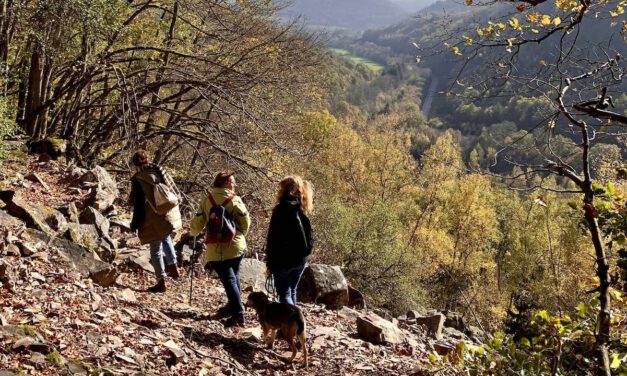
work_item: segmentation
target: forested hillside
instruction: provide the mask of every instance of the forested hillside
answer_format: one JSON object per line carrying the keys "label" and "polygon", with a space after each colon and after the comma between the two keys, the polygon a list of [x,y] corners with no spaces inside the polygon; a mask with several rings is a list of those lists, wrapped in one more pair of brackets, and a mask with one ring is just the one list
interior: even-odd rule
{"label": "forested hillside", "polygon": [[[145,1],[69,0],[50,2],[11,0],[1,6],[0,41],[0,201],[0,254],[19,274],[15,279],[1,278],[5,312],[14,326],[26,323],[37,333],[49,334],[63,356],[86,354],[76,343],[65,352],[46,320],[33,321],[26,295],[8,295],[38,272],[38,292],[59,284],[63,290],[75,290],[94,302],[71,311],[82,320],[95,302],[94,293],[106,296],[107,314],[96,313],[107,331],[112,319],[130,333],[137,325],[151,329],[146,354],[108,352],[89,358],[89,362],[134,360],[135,371],[177,372],[157,356],[168,332],[180,342],[201,326],[205,311],[216,311],[221,291],[204,278],[193,292],[211,296],[198,311],[186,305],[186,287],[179,282],[167,296],[180,304],[169,308],[167,300],[139,298],[138,306],[120,307],[122,288],[147,285],[145,276],[126,265],[148,250],[130,240],[135,234],[121,229],[132,208],[128,202],[131,155],[140,147],[170,172],[182,195],[183,228],[174,235],[179,245],[190,241],[189,224],[217,172],[228,169],[236,171],[238,192],[252,219],[246,256],[264,260],[268,225],[276,199],[276,183],[289,174],[300,174],[313,184],[315,196],[312,218],[315,246],[309,262],[337,266],[347,285],[341,293],[363,295],[362,313],[329,313],[313,304],[304,306],[316,333],[310,340],[314,372],[363,374],[623,375],[627,373],[627,308],[622,294],[627,290],[625,125],[627,116],[624,72],[627,30],[623,1],[551,1],[435,3],[410,20],[392,1],[352,2],[296,1],[292,7],[263,0],[224,1],[196,0]],[[44,204],[72,219],[72,206],[91,214],[81,195],[96,194],[102,184],[73,176],[101,169],[110,171],[121,194],[100,212],[116,224],[98,234],[106,244],[114,234],[120,248],[82,243],[86,257],[115,265],[123,271],[120,283],[95,289],[84,275],[76,282],[51,262],[65,257],[62,250],[43,258],[23,244],[52,246],[79,241],[65,228],[39,242],[23,237],[37,224],[26,219],[19,234],[3,225],[8,212],[24,214],[15,205]],[[241,338],[210,321],[211,334],[187,346],[190,367],[220,374],[268,374],[280,366],[245,340],[247,355],[232,354]],[[394,332],[400,327],[409,338],[393,343],[380,333],[376,349],[356,341],[354,317],[374,313]],[[289,17],[312,13],[309,23],[359,29],[385,27],[363,31],[331,29],[321,36]],[[57,325],[76,336],[84,326],[46,306]],[[22,352],[0,349],[0,358],[23,364]],[[230,352],[234,359],[220,357],[221,367],[206,364],[213,356],[204,351]],[[138,320],[136,311],[149,312],[149,319]],[[165,311],[174,322],[159,323]],[[440,342],[442,326],[452,328]],[[354,353],[338,354],[345,346]]]}

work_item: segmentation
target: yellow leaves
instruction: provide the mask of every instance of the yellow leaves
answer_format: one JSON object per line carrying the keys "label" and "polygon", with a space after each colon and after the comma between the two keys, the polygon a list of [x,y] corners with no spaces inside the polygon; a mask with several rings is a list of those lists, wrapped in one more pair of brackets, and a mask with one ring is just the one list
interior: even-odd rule
{"label": "yellow leaves", "polygon": [[476,30],[476,32],[479,37],[483,37],[484,36],[484,32],[479,26]]}
{"label": "yellow leaves", "polygon": [[465,44],[469,46],[473,44],[473,42],[474,42],[472,38],[464,35],[462,38],[463,38]]}
{"label": "yellow leaves", "polygon": [[506,51],[511,53],[512,52],[513,42],[517,39],[515,38],[509,38],[507,39],[508,47],[507,46]]}
{"label": "yellow leaves", "polygon": [[549,26],[551,23],[551,17],[548,15],[543,15],[541,20],[541,24],[544,26]]}
{"label": "yellow leaves", "polygon": [[512,17],[508,22],[510,27],[515,30],[521,30],[521,26],[518,19],[516,17]]}
{"label": "yellow leaves", "polygon": [[555,26],[559,26],[561,23],[561,19],[559,17],[555,17],[553,20],[553,25]]}
{"label": "yellow leaves", "polygon": [[450,45],[449,43],[445,43],[445,46],[454,54],[460,56],[462,55],[460,48],[457,46]]}
{"label": "yellow leaves", "polygon": [[[506,27],[506,25],[500,22],[498,23],[496,23],[495,26],[497,26],[499,29],[504,30]],[[516,21],[517,23],[517,20]]]}
{"label": "yellow leaves", "polygon": [[566,12],[571,11],[577,8],[579,4],[576,0],[556,0],[556,4],[557,8],[561,10]]}
{"label": "yellow leaves", "polygon": [[619,17],[617,16],[622,15],[625,13],[624,6],[620,5],[618,5],[616,9],[616,11],[611,11],[609,12],[612,17]]}
{"label": "yellow leaves", "polygon": [[536,12],[533,12],[526,15],[528,22],[533,23],[538,23],[540,20],[540,13]]}
{"label": "yellow leaves", "polygon": [[539,59],[539,64],[543,66],[546,66],[547,64],[545,60],[541,59],[540,61]]}

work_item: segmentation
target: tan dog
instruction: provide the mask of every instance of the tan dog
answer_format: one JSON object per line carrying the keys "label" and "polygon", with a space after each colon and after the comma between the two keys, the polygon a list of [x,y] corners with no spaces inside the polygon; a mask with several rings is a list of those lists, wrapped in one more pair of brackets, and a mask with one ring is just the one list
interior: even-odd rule
{"label": "tan dog", "polygon": [[291,363],[296,356],[297,350],[293,340],[294,336],[297,335],[300,342],[303,354],[305,367],[308,367],[307,351],[306,344],[306,326],[303,314],[298,307],[285,303],[269,302],[266,294],[262,292],[253,292],[248,297],[246,305],[256,310],[258,319],[262,327],[264,339],[269,348],[272,348],[277,332],[280,329],[287,342],[292,351],[292,355],[288,362]]}

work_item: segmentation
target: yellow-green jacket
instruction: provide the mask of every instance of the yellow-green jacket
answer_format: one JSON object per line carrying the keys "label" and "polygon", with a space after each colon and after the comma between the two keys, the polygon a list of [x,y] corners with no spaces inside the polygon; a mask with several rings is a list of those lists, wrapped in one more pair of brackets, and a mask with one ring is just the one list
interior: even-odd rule
{"label": "yellow-green jacket", "polygon": [[[247,246],[245,237],[248,233],[250,227],[251,221],[249,214],[245,205],[239,196],[235,196],[231,202],[225,208],[228,213],[231,213],[235,223],[236,233],[234,240],[229,243],[221,243],[207,244],[207,261],[219,261],[231,259],[242,256],[246,250]],[[197,212],[191,223],[190,230],[190,235],[196,236],[204,230],[208,221],[208,216],[212,205],[208,198],[204,198]],[[225,188],[212,188],[211,193],[216,203],[220,204],[224,202],[228,196],[234,194],[233,191]]]}

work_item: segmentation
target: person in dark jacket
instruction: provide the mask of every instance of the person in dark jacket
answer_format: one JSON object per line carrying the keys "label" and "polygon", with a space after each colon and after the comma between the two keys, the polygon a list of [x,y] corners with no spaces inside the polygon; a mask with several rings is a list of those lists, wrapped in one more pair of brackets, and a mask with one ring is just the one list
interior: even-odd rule
{"label": "person in dark jacket", "polygon": [[164,250],[167,261],[167,273],[174,278],[178,278],[179,274],[176,264],[176,255],[170,235],[174,230],[180,228],[182,224],[178,205],[164,215],[158,214],[155,209],[154,190],[156,184],[161,183],[167,184],[173,192],[177,191],[171,178],[160,165],[149,163],[147,153],[143,150],[138,150],[132,157],[132,171],[130,200],[134,206],[133,215],[130,227],[133,232],[137,231],[141,244],[150,244],[151,262],[154,268],[157,280],[157,284],[147,290],[151,292],[166,292],[165,282],[166,270],[163,259]]}
{"label": "person in dark jacket", "polygon": [[266,257],[266,263],[269,273],[273,274],[276,291],[280,302],[285,302],[293,305],[297,304],[296,290],[306,264],[307,258],[311,253],[313,246],[312,226],[308,217],[313,207],[311,184],[298,176],[288,176],[279,183],[279,190],[277,196],[278,203],[273,210],[267,236]]}

